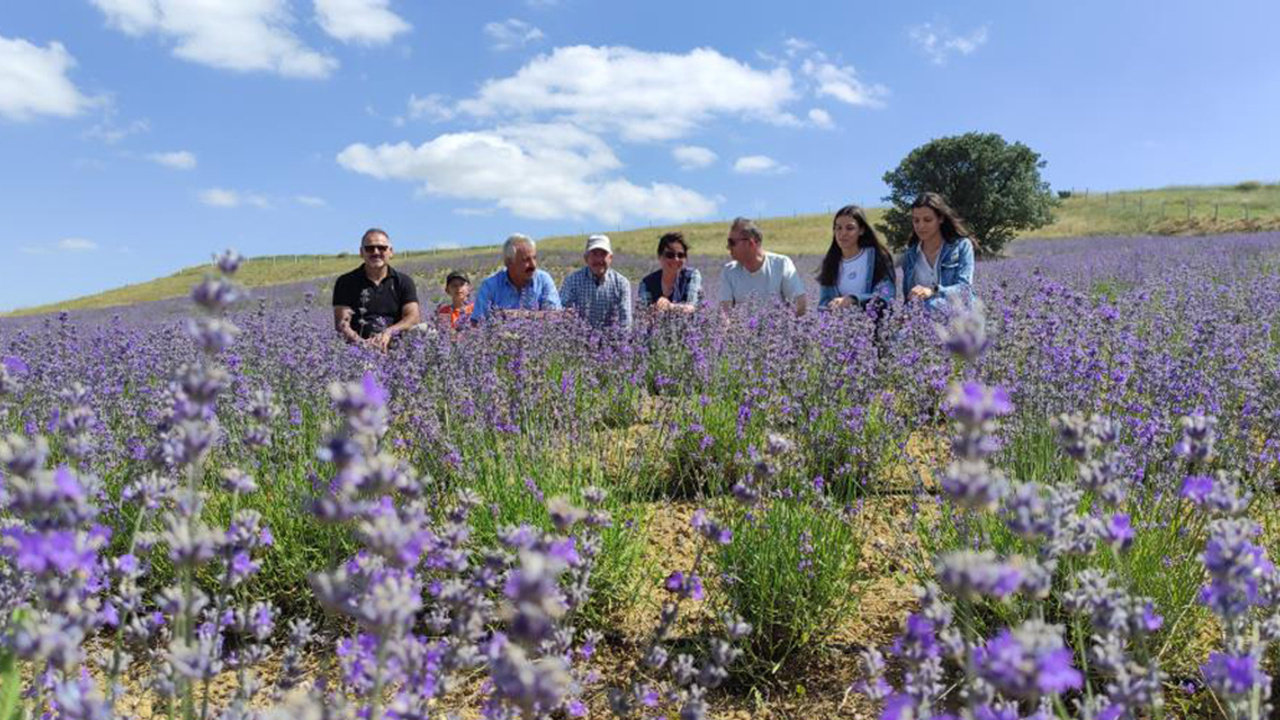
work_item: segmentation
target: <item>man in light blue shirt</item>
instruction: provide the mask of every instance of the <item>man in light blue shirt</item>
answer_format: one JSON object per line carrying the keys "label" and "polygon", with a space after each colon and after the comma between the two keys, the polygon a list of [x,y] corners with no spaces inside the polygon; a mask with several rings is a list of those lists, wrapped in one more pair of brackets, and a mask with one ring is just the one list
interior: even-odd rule
{"label": "man in light blue shirt", "polygon": [[547,272],[537,269],[536,243],[528,237],[519,233],[509,236],[503,246],[503,259],[505,268],[486,278],[481,284],[475,297],[471,320],[476,323],[498,315],[508,317],[561,309],[561,301],[554,282]]}

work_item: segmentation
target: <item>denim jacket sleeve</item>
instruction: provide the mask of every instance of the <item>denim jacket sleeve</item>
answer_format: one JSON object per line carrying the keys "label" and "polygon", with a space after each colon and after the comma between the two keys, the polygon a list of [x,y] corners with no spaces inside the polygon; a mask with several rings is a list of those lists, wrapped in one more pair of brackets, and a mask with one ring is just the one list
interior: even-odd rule
{"label": "denim jacket sleeve", "polygon": [[902,257],[902,300],[907,303],[910,299],[910,291],[913,286],[914,267],[918,254],[918,246],[912,245],[907,248]]}
{"label": "denim jacket sleeve", "polygon": [[[938,270],[939,278],[938,295],[950,301],[955,298],[961,297],[967,300],[972,296],[972,284],[975,262],[973,244],[966,238],[960,238],[955,256],[955,262],[958,267],[944,266],[940,263]],[[951,281],[947,284],[942,284],[944,280]]]}

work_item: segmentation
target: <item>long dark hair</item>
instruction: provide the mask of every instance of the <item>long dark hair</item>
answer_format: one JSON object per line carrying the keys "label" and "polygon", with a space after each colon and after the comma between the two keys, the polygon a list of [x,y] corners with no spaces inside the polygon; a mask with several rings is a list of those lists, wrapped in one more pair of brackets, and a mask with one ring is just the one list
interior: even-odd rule
{"label": "long dark hair", "polygon": [[[971,233],[960,216],[952,209],[941,194],[933,192],[924,192],[913,201],[910,209],[928,208],[934,211],[941,219],[940,228],[944,241],[951,241],[961,237],[966,237],[973,244],[975,251],[979,246],[978,241]],[[920,241],[913,228],[908,245],[917,245]]]}
{"label": "long dark hair", "polygon": [[844,254],[836,241],[835,224],[841,217],[852,217],[857,221],[861,229],[857,243],[859,247],[872,248],[876,258],[873,269],[873,283],[878,283],[887,272],[892,272],[893,264],[892,257],[887,247],[867,219],[865,212],[859,205],[848,205],[838,209],[833,218],[833,230],[831,243],[822,261],[818,275],[818,284],[825,286],[833,286],[838,285],[840,266]]}

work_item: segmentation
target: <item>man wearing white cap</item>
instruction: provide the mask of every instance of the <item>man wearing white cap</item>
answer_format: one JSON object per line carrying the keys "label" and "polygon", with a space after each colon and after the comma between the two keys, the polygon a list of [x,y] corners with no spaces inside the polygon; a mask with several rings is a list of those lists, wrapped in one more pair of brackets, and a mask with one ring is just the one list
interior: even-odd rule
{"label": "man wearing white cap", "polygon": [[572,308],[594,328],[614,327],[629,328],[632,321],[631,287],[629,280],[611,268],[613,258],[610,238],[605,235],[591,235],[588,240],[583,254],[586,266],[568,275],[562,282],[560,293],[563,305],[567,309]]}

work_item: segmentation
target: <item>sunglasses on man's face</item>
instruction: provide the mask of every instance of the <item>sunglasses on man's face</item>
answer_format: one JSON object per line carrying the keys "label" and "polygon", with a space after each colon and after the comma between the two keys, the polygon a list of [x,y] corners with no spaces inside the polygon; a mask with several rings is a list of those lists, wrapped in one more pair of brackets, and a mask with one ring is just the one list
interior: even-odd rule
{"label": "sunglasses on man's face", "polygon": [[663,253],[663,257],[669,260],[676,259],[682,259],[682,260],[687,258],[687,253],[683,252],[667,251]]}
{"label": "sunglasses on man's face", "polygon": [[362,247],[362,251],[369,253],[385,253],[390,249],[390,245],[366,245]]}

